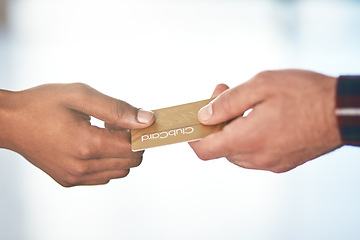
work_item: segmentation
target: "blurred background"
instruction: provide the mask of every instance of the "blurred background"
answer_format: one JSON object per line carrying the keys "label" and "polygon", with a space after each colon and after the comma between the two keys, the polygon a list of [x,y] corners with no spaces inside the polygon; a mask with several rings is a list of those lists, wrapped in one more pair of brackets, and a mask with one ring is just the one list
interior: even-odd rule
{"label": "blurred background", "polygon": [[[224,82],[233,88],[264,69],[303,68],[334,76],[360,73],[360,1],[348,0],[131,0],[0,0],[0,89],[20,90],[46,83],[84,82],[107,94],[146,109],[155,109],[209,98],[217,83]],[[199,160],[189,147],[184,143],[146,150],[142,165],[132,170],[127,178],[112,181],[105,186],[63,188],[44,173],[13,152],[0,149],[0,239],[8,240],[119,239],[195,240],[202,239],[292,240],[301,239],[360,239],[360,149],[352,147],[344,147],[284,174],[242,169],[222,159],[206,162]]]}

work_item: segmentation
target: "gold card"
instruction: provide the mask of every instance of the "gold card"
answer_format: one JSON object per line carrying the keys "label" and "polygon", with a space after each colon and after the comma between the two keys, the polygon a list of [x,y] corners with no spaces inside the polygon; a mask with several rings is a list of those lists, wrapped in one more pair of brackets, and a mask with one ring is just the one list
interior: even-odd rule
{"label": "gold card", "polygon": [[176,106],[155,110],[153,110],[156,118],[155,123],[149,127],[144,129],[135,129],[131,130],[131,136],[132,150],[135,151],[143,150],[149,148],[171,144],[199,140],[214,132],[221,130],[225,124],[223,123],[216,125],[204,125],[199,122],[198,117],[198,111],[204,106],[211,102],[211,99],[200,101]]}

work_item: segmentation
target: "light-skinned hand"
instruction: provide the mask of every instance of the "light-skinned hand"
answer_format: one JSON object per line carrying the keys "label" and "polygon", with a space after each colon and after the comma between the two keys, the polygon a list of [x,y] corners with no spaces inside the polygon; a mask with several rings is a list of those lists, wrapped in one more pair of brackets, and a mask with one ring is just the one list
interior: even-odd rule
{"label": "light-skinned hand", "polygon": [[[317,73],[303,70],[281,70],[277,71],[266,71],[258,74],[250,80],[232,89],[223,84],[218,85],[212,96],[217,98],[199,111],[198,117],[203,124],[210,125],[229,121],[222,131],[212,134],[201,140],[190,144],[199,158],[206,160],[226,157],[230,162],[245,168],[267,170],[278,173],[290,170],[308,161],[333,150],[341,146],[341,139],[335,114],[336,102],[336,89],[337,79]],[[244,112],[249,109],[253,109],[247,116],[243,117]]]}

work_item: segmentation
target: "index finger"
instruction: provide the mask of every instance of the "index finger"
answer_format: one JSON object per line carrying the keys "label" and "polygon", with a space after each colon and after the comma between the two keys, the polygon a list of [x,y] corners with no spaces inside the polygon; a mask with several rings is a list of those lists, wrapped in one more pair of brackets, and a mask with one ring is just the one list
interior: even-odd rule
{"label": "index finger", "polygon": [[124,101],[110,97],[85,84],[78,83],[68,85],[67,99],[68,107],[81,112],[95,117],[109,124],[124,128],[131,129],[144,128],[150,126],[155,121],[155,117],[152,112],[137,108]]}

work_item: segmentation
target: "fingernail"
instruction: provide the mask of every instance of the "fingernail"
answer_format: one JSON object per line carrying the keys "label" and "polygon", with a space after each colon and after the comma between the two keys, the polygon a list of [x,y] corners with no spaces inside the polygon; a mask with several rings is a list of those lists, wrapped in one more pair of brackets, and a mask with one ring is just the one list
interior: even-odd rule
{"label": "fingernail", "polygon": [[207,105],[200,109],[198,113],[198,117],[200,121],[206,121],[210,119],[213,113],[212,105],[211,103]]}
{"label": "fingernail", "polygon": [[141,123],[147,123],[154,117],[154,113],[153,112],[141,109],[139,109],[137,116],[137,120]]}

